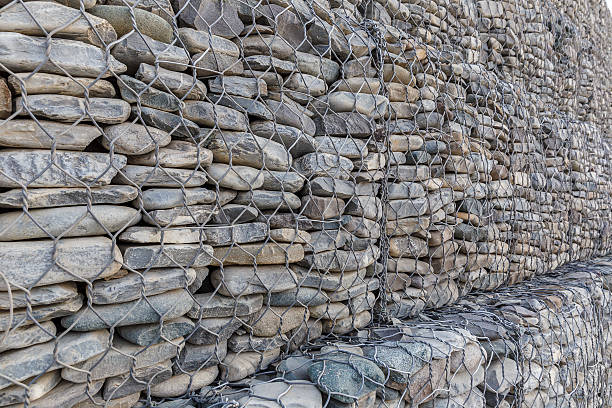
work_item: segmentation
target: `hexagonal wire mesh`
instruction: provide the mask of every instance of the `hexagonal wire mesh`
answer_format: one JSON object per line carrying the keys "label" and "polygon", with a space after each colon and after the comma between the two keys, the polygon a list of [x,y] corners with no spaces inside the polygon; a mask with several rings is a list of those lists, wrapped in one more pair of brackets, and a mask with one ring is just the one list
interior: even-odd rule
{"label": "hexagonal wire mesh", "polygon": [[0,369],[0,407],[184,407],[610,407],[610,265],[605,261],[564,265],[610,252],[610,112],[610,15],[599,2],[547,0],[373,0],[340,2],[336,0],[65,0],[54,2],[0,0]]}

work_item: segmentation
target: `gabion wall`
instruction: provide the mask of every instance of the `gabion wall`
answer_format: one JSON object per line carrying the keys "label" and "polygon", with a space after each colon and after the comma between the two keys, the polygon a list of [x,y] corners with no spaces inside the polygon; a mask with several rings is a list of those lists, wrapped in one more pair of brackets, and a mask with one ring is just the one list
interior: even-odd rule
{"label": "gabion wall", "polygon": [[612,407],[610,265],[603,257],[612,251],[612,76],[612,18],[602,1],[518,0],[290,0],[108,0],[0,1],[0,407],[314,407],[520,407]]}

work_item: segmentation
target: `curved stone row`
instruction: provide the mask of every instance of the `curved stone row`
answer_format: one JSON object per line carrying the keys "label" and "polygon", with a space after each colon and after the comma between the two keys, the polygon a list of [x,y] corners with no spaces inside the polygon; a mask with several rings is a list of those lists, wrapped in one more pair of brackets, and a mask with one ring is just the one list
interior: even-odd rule
{"label": "curved stone row", "polygon": [[[0,406],[91,406],[102,401],[129,408],[144,400],[178,397],[213,383],[242,381],[292,351],[324,338],[347,335],[374,323],[407,318],[464,300],[473,291],[488,291],[548,272],[570,261],[607,253],[610,248],[610,220],[609,97],[605,92],[607,62],[587,45],[603,41],[604,28],[583,28],[585,22],[601,21],[569,5],[552,14],[549,2],[521,1],[267,1],[210,0],[130,2],[88,0],[8,3],[0,10],[0,118],[0,253],[0,373]],[[339,398],[328,404],[353,403]]]}
{"label": "curved stone row", "polygon": [[612,346],[610,319],[610,266],[608,258],[567,268],[561,267],[559,276],[538,278],[510,289],[479,296],[466,296],[458,306],[442,309],[428,315],[429,319],[361,330],[357,336],[332,343],[319,344],[283,359],[276,367],[276,375],[261,374],[242,387],[208,387],[202,390],[199,397],[209,402],[236,402],[243,407],[303,406],[316,407],[330,406],[347,407],[507,407],[514,406],[537,407],[589,406],[610,407],[609,369],[610,365],[609,351]]}

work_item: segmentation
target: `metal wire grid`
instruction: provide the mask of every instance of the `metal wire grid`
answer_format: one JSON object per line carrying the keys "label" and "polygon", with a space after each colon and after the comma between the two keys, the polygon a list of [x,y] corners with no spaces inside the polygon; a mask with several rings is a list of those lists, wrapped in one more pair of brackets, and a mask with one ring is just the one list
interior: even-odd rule
{"label": "metal wire grid", "polygon": [[[2,89],[11,104],[0,127],[3,149],[0,153],[3,212],[1,216],[4,340],[2,350],[3,405],[50,406],[148,406],[166,398],[180,397],[213,383],[232,384],[261,371],[290,351],[316,350],[321,341],[336,340],[375,323],[385,326],[456,302],[473,290],[493,290],[552,270],[567,262],[606,253],[609,248],[609,186],[606,129],[565,116],[593,120],[586,112],[600,113],[580,93],[567,95],[565,78],[584,74],[570,61],[566,75],[551,78],[549,67],[561,67],[567,40],[592,41],[593,34],[575,37],[571,22],[542,2],[368,2],[360,4],[332,2],[193,2],[77,3],[10,2],[0,10]],[[389,383],[389,372],[375,380],[362,374],[373,365],[332,349],[322,358],[321,377],[349,365],[367,380],[351,394],[332,392],[322,404],[376,404],[371,389]],[[427,406],[435,393],[433,366],[423,385],[399,385],[377,399]],[[475,392],[462,401],[443,401],[434,406],[470,406]],[[607,401],[604,394],[591,392],[577,404]],[[524,406],[524,388],[517,387],[510,404]],[[559,111],[551,110],[555,89],[564,90]],[[546,45],[537,48],[528,35],[537,32]],[[201,405],[219,405],[202,392]],[[487,399],[486,406],[503,406],[502,399]],[[521,42],[510,31],[522,23]],[[448,386],[460,383],[451,369]],[[448,375],[446,361],[435,367]],[[602,322],[584,317],[602,331]]]}

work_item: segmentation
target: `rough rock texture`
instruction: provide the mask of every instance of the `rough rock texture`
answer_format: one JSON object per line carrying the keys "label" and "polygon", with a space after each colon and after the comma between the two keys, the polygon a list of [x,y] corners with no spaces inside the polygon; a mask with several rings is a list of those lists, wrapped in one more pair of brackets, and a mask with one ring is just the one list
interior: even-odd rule
{"label": "rough rock texture", "polygon": [[607,254],[612,248],[611,82],[610,14],[601,1],[591,0],[291,0],[73,0],[12,2],[0,0],[0,386],[0,406],[132,407],[236,404],[247,407],[333,407],[388,408],[511,407],[610,407],[609,270],[604,261],[587,273],[574,263]]}

